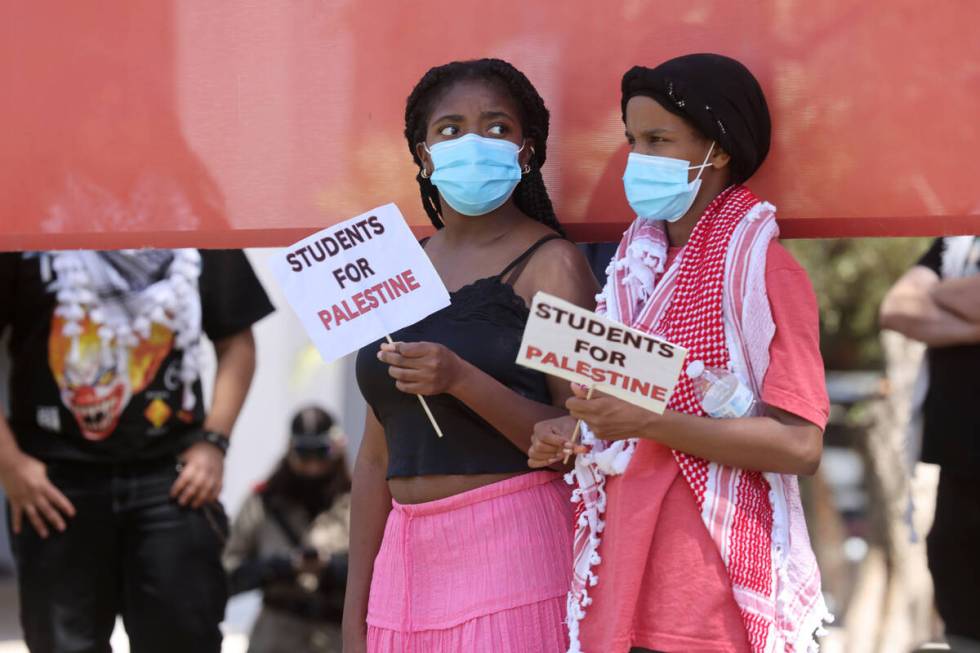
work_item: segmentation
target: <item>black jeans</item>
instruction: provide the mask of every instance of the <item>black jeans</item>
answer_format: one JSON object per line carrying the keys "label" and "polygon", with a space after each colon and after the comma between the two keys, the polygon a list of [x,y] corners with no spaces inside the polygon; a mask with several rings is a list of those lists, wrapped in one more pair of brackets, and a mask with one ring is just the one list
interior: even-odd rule
{"label": "black jeans", "polygon": [[46,540],[40,538],[28,521],[12,542],[17,565],[22,624],[26,643],[32,653],[110,653],[109,640],[117,613],[122,615],[133,653],[220,653],[221,642],[220,624],[228,593],[220,556],[228,524],[219,504],[200,510],[179,507],[168,495],[177,474],[175,462],[119,466],[52,463],[48,467],[49,478],[73,502],[77,513],[64,533],[53,532]]}
{"label": "black jeans", "polygon": [[980,640],[980,604],[977,600],[977,591],[980,586],[980,478],[965,478],[943,470],[940,474],[934,524],[927,538],[927,550],[929,566],[934,582],[937,609],[945,622],[946,634]]}

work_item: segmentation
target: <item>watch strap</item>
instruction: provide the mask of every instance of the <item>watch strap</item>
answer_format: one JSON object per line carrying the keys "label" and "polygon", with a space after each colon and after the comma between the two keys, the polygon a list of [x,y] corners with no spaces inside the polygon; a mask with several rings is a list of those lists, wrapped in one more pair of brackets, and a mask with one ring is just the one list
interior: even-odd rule
{"label": "watch strap", "polygon": [[205,442],[214,446],[220,450],[223,455],[227,453],[230,443],[228,436],[219,432],[210,430],[206,430],[201,433],[200,441]]}

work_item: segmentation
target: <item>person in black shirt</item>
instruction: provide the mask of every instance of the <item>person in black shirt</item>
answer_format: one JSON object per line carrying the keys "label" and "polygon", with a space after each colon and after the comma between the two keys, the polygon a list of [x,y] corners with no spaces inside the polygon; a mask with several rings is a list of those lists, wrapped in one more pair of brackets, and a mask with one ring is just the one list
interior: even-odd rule
{"label": "person in black shirt", "polygon": [[980,651],[980,606],[974,598],[980,583],[980,414],[975,407],[980,396],[974,376],[980,368],[980,238],[969,236],[937,239],[921,260],[892,287],[881,307],[881,325],[927,344],[928,388],[922,408],[923,428],[922,461],[941,466],[934,525],[926,541],[929,563],[934,581],[937,607],[945,622],[947,635],[954,650]]}
{"label": "person in black shirt", "polygon": [[[133,652],[219,652],[227,587],[220,558],[227,522],[218,501],[229,434],[244,401],[254,371],[255,355],[251,325],[274,310],[242,252],[185,249],[57,252],[0,254],[0,332],[10,327],[11,378],[9,415],[0,419],[0,480],[8,497],[25,638],[31,652],[106,651],[117,614],[122,614]],[[214,342],[217,362],[213,403],[206,412],[199,378],[202,334]]]}

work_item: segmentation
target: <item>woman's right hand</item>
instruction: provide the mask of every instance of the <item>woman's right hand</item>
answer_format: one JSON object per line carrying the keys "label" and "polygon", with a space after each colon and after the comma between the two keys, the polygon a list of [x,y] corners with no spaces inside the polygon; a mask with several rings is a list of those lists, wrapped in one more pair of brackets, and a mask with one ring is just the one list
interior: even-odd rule
{"label": "woman's right hand", "polygon": [[62,533],[67,527],[67,519],[75,516],[75,508],[63,493],[48,479],[46,467],[40,460],[18,451],[0,462],[0,484],[4,488],[10,503],[11,524],[14,534],[20,534],[25,516],[41,538],[48,538],[51,528]]}
{"label": "woman's right hand", "polygon": [[553,466],[562,462],[568,455],[583,453],[588,450],[580,444],[573,446],[571,442],[576,420],[568,415],[539,422],[535,425],[531,440],[531,446],[528,452],[528,465],[532,468],[544,468]]}

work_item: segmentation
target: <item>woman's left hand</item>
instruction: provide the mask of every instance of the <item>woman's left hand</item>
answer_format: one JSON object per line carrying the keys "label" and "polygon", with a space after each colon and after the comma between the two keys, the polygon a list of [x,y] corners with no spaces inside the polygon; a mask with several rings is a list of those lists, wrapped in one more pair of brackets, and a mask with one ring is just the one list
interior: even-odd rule
{"label": "woman's left hand", "polygon": [[378,356],[379,360],[389,365],[389,375],[396,380],[396,386],[400,391],[411,394],[428,395],[451,393],[460,381],[463,373],[464,363],[455,353],[441,344],[426,342],[396,342],[382,344]]}
{"label": "woman's left hand", "polygon": [[663,417],[652,412],[614,397],[594,392],[591,399],[587,399],[587,390],[573,383],[574,397],[569,398],[565,405],[572,417],[583,420],[597,438],[608,440],[620,440],[638,437],[648,437]]}

